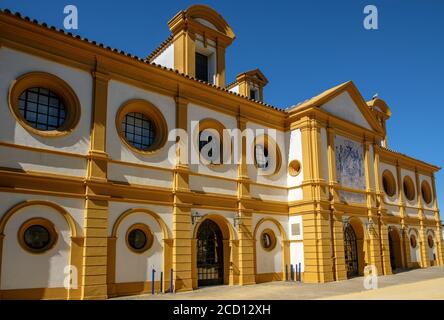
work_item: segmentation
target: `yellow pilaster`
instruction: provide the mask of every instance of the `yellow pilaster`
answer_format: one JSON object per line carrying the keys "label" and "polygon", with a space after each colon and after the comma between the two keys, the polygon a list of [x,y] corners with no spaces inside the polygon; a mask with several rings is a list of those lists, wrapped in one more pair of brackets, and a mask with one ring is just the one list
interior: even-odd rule
{"label": "yellow pilaster", "polygon": [[416,195],[417,201],[418,214],[420,223],[420,231],[419,229],[421,260],[421,268],[425,268],[430,266],[430,261],[428,253],[428,245],[426,231],[424,210],[423,209],[421,192],[419,175],[417,168],[415,168]]}
{"label": "yellow pilaster", "polygon": [[103,299],[107,298],[107,260],[108,227],[108,201],[100,200],[95,199],[94,183],[107,182],[106,127],[108,84],[109,77],[104,70],[100,69],[100,61],[96,61],[96,70],[92,73],[94,81],[93,109],[92,114],[93,120],[91,134],[91,145],[88,160],[88,164],[86,182],[84,225],[83,258],[81,288],[81,298],[86,299]]}
{"label": "yellow pilaster", "polygon": [[443,266],[444,264],[444,247],[442,231],[442,221],[440,218],[440,213],[438,207],[437,197],[436,190],[435,177],[433,173],[431,177],[431,178],[433,201],[433,207],[435,215],[436,233],[437,258],[437,262],[439,266]]}
{"label": "yellow pilaster", "polygon": [[[390,256],[388,228],[383,219],[380,219],[379,224],[379,235],[381,243],[380,249],[382,261],[382,266],[380,262],[379,265],[378,270],[378,274],[381,274],[381,266],[382,268],[383,275],[388,275],[392,274],[392,270],[390,262]],[[373,258],[375,260],[376,264],[376,266],[378,266],[377,262],[377,258],[375,254]],[[379,250],[375,249],[375,253]],[[373,249],[377,246],[372,246]]]}
{"label": "yellow pilaster", "polygon": [[[238,176],[237,181],[238,188],[237,192],[238,204],[238,214],[240,219],[240,223],[238,226],[238,255],[239,277],[239,284],[242,285],[255,283],[255,268],[254,245],[252,221],[252,210],[246,208],[244,204],[244,199],[250,199],[250,191],[249,187],[250,183],[247,171],[247,166],[246,149],[247,151],[246,137],[242,137],[242,149],[240,163],[238,166]],[[238,128],[242,133],[246,128],[246,121],[240,114],[238,117]]]}
{"label": "yellow pilaster", "polygon": [[217,70],[216,81],[216,85],[221,87],[225,87],[226,70],[225,69],[225,49],[227,49],[218,43],[217,46]]}
{"label": "yellow pilaster", "polygon": [[[183,200],[183,195],[189,192],[189,171],[188,163],[182,163],[179,159],[174,170],[173,197],[173,224],[172,228],[173,232],[172,261],[174,288],[175,292],[188,291],[193,289],[192,265],[194,262],[192,259],[193,250],[192,252],[192,234],[191,205]],[[176,125],[178,129],[187,130],[187,111],[188,101],[181,97],[176,97]],[[183,151],[179,150],[178,155]]]}
{"label": "yellow pilaster", "polygon": [[174,59],[175,69],[192,77],[195,77],[195,43],[194,39],[195,37],[192,33],[187,30],[182,30],[175,35],[173,40],[174,44]]}

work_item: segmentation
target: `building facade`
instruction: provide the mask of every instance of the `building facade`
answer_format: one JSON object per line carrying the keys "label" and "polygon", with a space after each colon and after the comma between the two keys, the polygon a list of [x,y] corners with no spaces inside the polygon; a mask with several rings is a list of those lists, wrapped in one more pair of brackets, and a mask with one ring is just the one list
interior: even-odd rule
{"label": "building facade", "polygon": [[[366,102],[352,82],[342,84],[288,109],[276,108],[263,102],[266,77],[257,69],[240,74],[227,86],[225,76],[225,52],[235,38],[231,26],[216,12],[207,6],[195,5],[175,15],[168,23],[172,35],[145,59],[72,35],[5,10],[0,15],[0,299],[97,299],[150,292],[153,279],[156,291],[188,291],[206,285],[241,285],[283,280],[290,266],[301,266],[303,282],[314,283],[342,280],[364,274],[365,266],[373,266],[379,275],[387,275],[398,269],[443,265],[442,223],[437,203],[434,174],[441,168],[388,149],[386,123],[392,113],[383,99],[375,98]],[[208,153],[209,161],[189,161],[192,148],[202,150],[215,141],[223,154],[233,149],[223,129],[256,132],[252,140],[242,135],[237,162],[214,161],[215,149]]]}

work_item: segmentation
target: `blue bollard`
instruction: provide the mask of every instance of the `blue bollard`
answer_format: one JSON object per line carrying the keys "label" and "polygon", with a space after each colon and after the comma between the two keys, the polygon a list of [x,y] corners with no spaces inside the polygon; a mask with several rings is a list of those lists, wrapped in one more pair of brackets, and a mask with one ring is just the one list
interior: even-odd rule
{"label": "blue bollard", "polygon": [[294,281],[294,268],[292,263],[290,266],[290,281]]}
{"label": "blue bollard", "polygon": [[173,269],[171,269],[170,276],[170,293],[173,293]]}
{"label": "blue bollard", "polygon": [[286,263],[285,268],[285,281],[289,282],[288,281],[288,266]]}
{"label": "blue bollard", "polygon": [[156,272],[154,268],[153,267],[152,274],[152,295],[156,294],[155,293],[155,272]]}
{"label": "blue bollard", "polygon": [[299,263],[299,282],[303,281],[301,279],[301,269],[302,271],[301,267],[301,263]]}
{"label": "blue bollard", "polygon": [[298,266],[299,265],[295,264],[295,280],[297,283],[298,279]]}
{"label": "blue bollard", "polygon": [[163,272],[161,272],[160,275],[160,291],[158,292],[163,293]]}

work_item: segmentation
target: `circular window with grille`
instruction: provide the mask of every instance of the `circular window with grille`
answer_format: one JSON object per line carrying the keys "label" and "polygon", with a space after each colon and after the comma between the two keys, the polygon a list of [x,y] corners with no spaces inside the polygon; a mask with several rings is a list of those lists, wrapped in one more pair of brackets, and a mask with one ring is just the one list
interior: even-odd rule
{"label": "circular window with grille", "polygon": [[35,134],[43,136],[60,136],[68,134],[74,129],[78,122],[80,117],[80,104],[76,95],[69,85],[58,77],[47,73],[39,72],[33,72],[24,75],[15,80],[10,89],[9,94],[9,103],[11,111],[18,122],[28,131]]}
{"label": "circular window with grille", "polygon": [[116,127],[120,137],[126,146],[137,153],[150,154],[158,150],[166,143],[167,135],[167,124],[161,112],[152,104],[144,100],[131,100],[122,106],[117,113],[116,120]]}

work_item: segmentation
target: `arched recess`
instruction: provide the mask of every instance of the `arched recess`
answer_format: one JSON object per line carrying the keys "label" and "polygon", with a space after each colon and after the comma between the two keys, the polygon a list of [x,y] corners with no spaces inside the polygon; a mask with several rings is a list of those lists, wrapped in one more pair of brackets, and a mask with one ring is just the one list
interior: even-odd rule
{"label": "arched recess", "polygon": [[398,229],[394,226],[389,226],[388,231],[389,242],[390,260],[392,271],[394,271],[398,269],[404,268],[404,265],[402,255],[402,243],[400,233]]}
{"label": "arched recess", "polygon": [[437,249],[436,251],[437,245],[437,240],[435,236],[435,232],[431,229],[428,229],[426,233],[426,243],[425,243],[427,250],[427,256],[429,260],[431,266],[437,265]]}
{"label": "arched recess", "polygon": [[211,213],[206,215],[205,215],[195,224],[192,237],[192,277],[193,289],[198,288],[197,252],[197,239],[199,228],[205,220],[211,220],[217,224],[221,231],[223,239],[223,243],[224,279],[223,283],[232,285],[238,283],[239,272],[238,263],[238,244],[237,235],[231,223],[223,216],[218,214]]}
{"label": "arched recess", "polygon": [[421,254],[420,241],[421,241],[419,233],[417,229],[415,228],[410,228],[408,231],[408,242],[407,240],[409,251],[410,249],[410,258],[409,267],[413,267],[415,268],[420,267],[421,261]]}
{"label": "arched recess", "polygon": [[[276,280],[283,280],[285,276],[285,265],[289,265],[290,261],[289,250],[289,242],[285,231],[281,224],[275,219],[271,217],[267,217],[259,220],[257,223],[253,232],[254,246],[254,258],[255,262],[254,264],[255,268],[256,282],[266,282]],[[258,278],[257,265],[258,261],[257,256],[258,256],[257,251],[258,237],[261,235],[257,233],[259,232],[261,225],[267,222],[270,222],[279,230],[280,242],[277,242],[276,247],[278,249],[280,249],[282,256],[282,271],[281,275],[273,276],[259,276]]]}
{"label": "arched recess", "polygon": [[[77,267],[77,289],[72,288],[66,289],[62,287],[46,288],[26,288],[15,290],[8,290],[4,291],[0,290],[0,298],[5,299],[9,298],[16,299],[76,299],[80,298],[80,291],[81,275],[82,258],[81,254],[82,246],[82,238],[77,237],[78,234],[75,222],[71,216],[64,208],[53,202],[45,200],[28,200],[19,203],[10,208],[3,216],[0,220],[0,289],[1,287],[2,266],[3,254],[3,249],[5,238],[5,231],[9,221],[11,221],[12,217],[20,213],[20,211],[33,206],[40,206],[52,208],[57,213],[61,216],[68,226],[70,240],[68,244],[69,248],[68,260],[69,264]],[[64,274],[64,270],[60,270],[59,273]],[[38,215],[32,218],[41,218]],[[18,239],[14,235],[14,240]]]}
{"label": "arched recess", "polygon": [[[112,297],[113,296],[145,293],[151,289],[151,284],[146,281],[142,281],[138,282],[117,284],[116,281],[117,255],[117,242],[119,238],[119,229],[122,224],[133,215],[143,214],[156,222],[162,234],[162,260],[163,270],[156,270],[156,283],[155,281],[156,290],[159,290],[160,286],[159,275],[160,277],[160,272],[163,272],[163,278],[162,287],[164,292],[168,291],[170,286],[170,275],[172,264],[172,244],[171,234],[166,224],[160,216],[151,210],[144,208],[132,208],[122,213],[117,219],[112,228],[110,237],[108,239],[108,253],[107,274],[108,296]],[[127,234],[127,230],[124,230],[123,234]],[[124,242],[126,247],[126,239],[122,239]],[[141,222],[136,219],[135,218],[136,222]]]}
{"label": "arched recess", "polygon": [[[352,217],[346,225],[344,229],[344,250],[346,250],[346,241],[345,243],[346,235],[346,228],[348,227],[352,229],[354,235],[354,239],[356,248],[357,275],[364,275],[365,259],[365,249],[366,249],[364,245],[366,236],[362,222],[359,217]],[[346,264],[346,269],[348,268],[348,264],[352,263],[352,261],[347,261],[347,258],[345,262]],[[351,274],[351,272],[348,273]]]}

